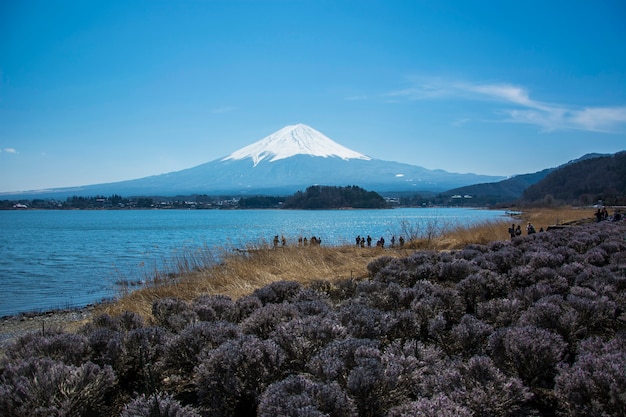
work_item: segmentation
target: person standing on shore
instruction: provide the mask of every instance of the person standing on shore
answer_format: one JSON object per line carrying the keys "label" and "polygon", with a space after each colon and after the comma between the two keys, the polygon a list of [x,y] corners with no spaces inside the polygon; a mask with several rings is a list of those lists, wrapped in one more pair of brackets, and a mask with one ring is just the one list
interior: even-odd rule
{"label": "person standing on shore", "polygon": [[515,229],[515,224],[512,224],[510,228],[509,227],[508,232],[509,234],[511,239],[512,239],[516,236]]}

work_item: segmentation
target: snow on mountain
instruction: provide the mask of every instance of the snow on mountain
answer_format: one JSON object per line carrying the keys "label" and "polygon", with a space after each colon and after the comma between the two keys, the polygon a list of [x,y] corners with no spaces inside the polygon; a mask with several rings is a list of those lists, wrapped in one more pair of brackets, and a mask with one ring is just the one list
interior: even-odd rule
{"label": "snow on mountain", "polygon": [[306,155],[322,157],[336,157],[346,160],[353,159],[370,160],[371,158],[338,144],[320,132],[304,124],[287,126],[252,144],[240,149],[225,157],[222,161],[252,158],[255,167],[260,162],[266,159],[270,162],[288,158],[297,155]]}

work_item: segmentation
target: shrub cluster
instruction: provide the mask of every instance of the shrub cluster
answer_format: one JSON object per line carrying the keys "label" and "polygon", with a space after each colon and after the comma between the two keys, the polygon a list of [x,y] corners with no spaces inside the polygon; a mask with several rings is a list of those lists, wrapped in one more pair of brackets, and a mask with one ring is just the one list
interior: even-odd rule
{"label": "shrub cluster", "polygon": [[395,416],[626,416],[626,224],[598,223],[536,234],[450,252],[418,251],[404,258],[381,257],[370,264],[368,280],[318,281],[307,287],[295,282],[276,282],[236,301],[224,296],[203,296],[191,302],[165,298],[154,302],[152,320],[147,323],[134,313],[98,317],[74,335],[53,329],[24,336],[10,346],[0,364],[0,414],[7,416],[39,415],[148,416]]}

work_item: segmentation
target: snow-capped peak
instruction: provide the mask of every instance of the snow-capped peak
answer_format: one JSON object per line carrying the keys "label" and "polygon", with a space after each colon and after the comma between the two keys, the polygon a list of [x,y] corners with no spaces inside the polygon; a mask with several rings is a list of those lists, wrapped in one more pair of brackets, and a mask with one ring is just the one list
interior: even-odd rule
{"label": "snow-capped peak", "polygon": [[359,159],[370,160],[371,158],[357,152],[351,150],[335,142],[320,132],[304,124],[296,124],[287,126],[264,138],[259,141],[238,150],[223,159],[223,161],[228,160],[239,160],[248,158],[252,158],[255,166],[265,158],[270,162],[290,157],[296,155],[307,155],[325,157],[338,157],[344,159]]}

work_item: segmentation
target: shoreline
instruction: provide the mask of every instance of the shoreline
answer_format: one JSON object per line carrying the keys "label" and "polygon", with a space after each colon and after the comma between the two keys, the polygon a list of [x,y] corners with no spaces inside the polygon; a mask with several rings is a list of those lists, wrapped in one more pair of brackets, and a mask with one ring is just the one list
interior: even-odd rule
{"label": "shoreline", "polygon": [[[9,342],[27,333],[57,328],[70,331],[77,330],[94,317],[98,310],[102,311],[107,302],[101,302],[99,303],[93,303],[80,307],[76,307],[53,309],[45,311],[22,312],[14,315],[9,315],[0,317],[0,352],[4,349]],[[593,222],[592,218],[582,218],[582,219],[561,222],[558,228],[570,227]],[[411,248],[406,249],[415,250],[421,250],[417,247]]]}
{"label": "shoreline", "polygon": [[12,341],[19,337],[32,332],[43,331],[53,328],[60,328],[64,330],[73,330],[78,328],[93,318],[96,306],[92,304],[81,308],[53,310],[39,313],[22,313],[11,316],[5,316],[0,319],[0,352]]}

